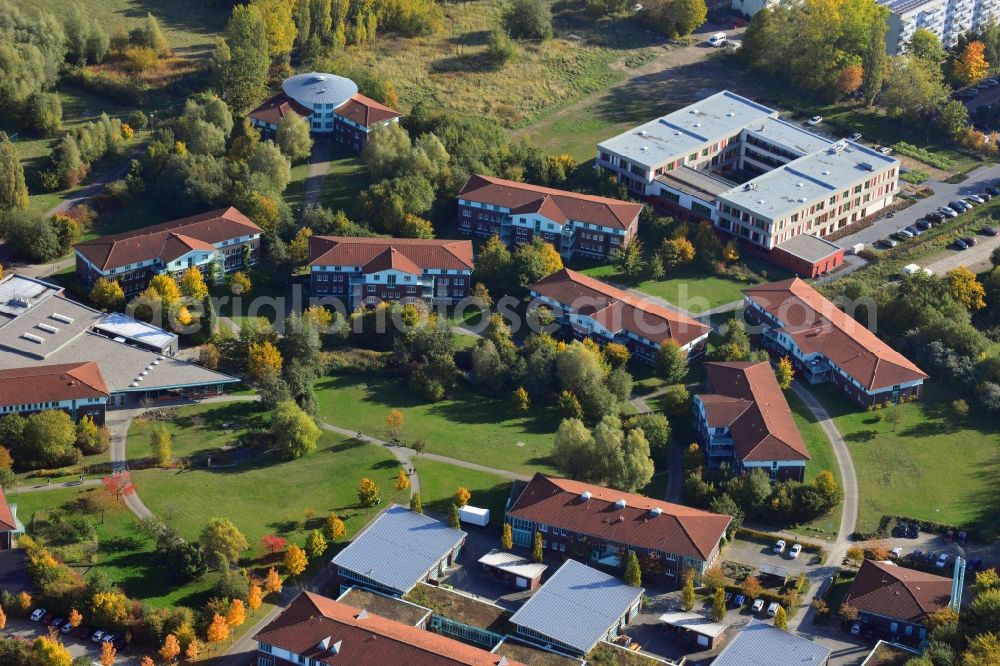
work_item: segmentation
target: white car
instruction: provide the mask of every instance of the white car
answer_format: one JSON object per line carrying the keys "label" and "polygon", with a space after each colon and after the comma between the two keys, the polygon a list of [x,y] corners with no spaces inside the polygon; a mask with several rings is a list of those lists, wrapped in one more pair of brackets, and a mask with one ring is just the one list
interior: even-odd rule
{"label": "white car", "polygon": [[35,622],[39,622],[45,615],[47,611],[43,608],[38,608],[30,615],[30,619]]}
{"label": "white car", "polygon": [[777,554],[783,553],[786,547],[786,543],[783,539],[779,539],[776,543],[773,548],[773,552]]}
{"label": "white car", "polygon": [[765,601],[762,598],[758,598],[753,602],[752,607],[752,612],[759,612],[763,609]]}
{"label": "white car", "polygon": [[879,151],[881,154],[886,156],[890,155],[893,151],[890,147],[882,147]]}
{"label": "white car", "polygon": [[956,211],[948,207],[940,207],[937,212],[948,218],[952,219],[957,218],[958,214]]}
{"label": "white car", "polygon": [[777,602],[772,602],[768,607],[767,614],[772,617],[776,616],[777,611],[780,606]]}
{"label": "white car", "polygon": [[862,627],[861,622],[855,622],[850,629],[850,633],[855,636],[860,635]]}
{"label": "white car", "polygon": [[856,142],[860,141],[862,137],[862,133],[855,132],[848,137],[848,140],[853,141],[851,142]]}
{"label": "white car", "polygon": [[717,47],[724,46],[727,41],[727,35],[723,32],[717,32],[711,36],[708,40],[708,44],[713,47]]}
{"label": "white car", "polygon": [[790,559],[796,559],[802,550],[801,544],[795,543],[790,549],[788,555]]}
{"label": "white car", "polygon": [[950,557],[948,553],[941,553],[936,560],[935,565],[938,568],[944,568],[948,562]]}
{"label": "white car", "polygon": [[896,547],[891,550],[890,555],[894,558],[900,558],[902,555],[903,549],[900,547]]}
{"label": "white car", "polygon": [[100,643],[107,632],[100,630],[95,630],[91,637],[91,641],[95,643]]}
{"label": "white car", "polygon": [[823,116],[814,116],[807,121],[810,126],[818,126],[823,120]]}

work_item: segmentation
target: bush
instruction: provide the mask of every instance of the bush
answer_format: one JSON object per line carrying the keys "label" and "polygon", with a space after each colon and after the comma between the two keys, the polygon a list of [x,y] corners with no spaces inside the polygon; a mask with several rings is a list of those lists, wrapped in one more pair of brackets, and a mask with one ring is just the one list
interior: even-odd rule
{"label": "bush", "polygon": [[917,170],[911,170],[901,175],[900,179],[908,183],[914,184],[916,185],[924,182],[929,179],[929,175],[924,172]]}
{"label": "bush", "polygon": [[512,59],[516,53],[516,46],[507,34],[502,30],[497,29],[490,32],[487,41],[487,55],[492,62],[498,65],[503,65]]}
{"label": "bush", "polygon": [[949,171],[954,168],[954,161],[945,156],[929,152],[924,148],[918,147],[905,142],[899,142],[891,146],[895,151],[903,155],[911,157],[931,166],[944,170]]}
{"label": "bush", "polygon": [[514,0],[503,14],[503,25],[510,36],[518,39],[537,40],[543,40],[552,37],[552,17],[549,5],[542,0]]}
{"label": "bush", "polygon": [[159,62],[155,50],[149,47],[143,47],[137,46],[126,49],[122,55],[123,59],[122,66],[124,70],[133,74],[137,74],[157,69]]}
{"label": "bush", "polygon": [[137,130],[145,130],[149,125],[149,118],[140,110],[136,110],[128,117],[128,124],[133,128]]}

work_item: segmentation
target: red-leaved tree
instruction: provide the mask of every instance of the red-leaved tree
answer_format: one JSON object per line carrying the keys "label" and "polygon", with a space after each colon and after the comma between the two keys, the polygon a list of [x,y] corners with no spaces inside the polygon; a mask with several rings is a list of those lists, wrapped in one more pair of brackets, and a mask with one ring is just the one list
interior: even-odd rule
{"label": "red-leaved tree", "polygon": [[273,535],[266,535],[260,539],[265,549],[268,553],[273,554],[282,550],[286,547],[287,541],[284,537]]}

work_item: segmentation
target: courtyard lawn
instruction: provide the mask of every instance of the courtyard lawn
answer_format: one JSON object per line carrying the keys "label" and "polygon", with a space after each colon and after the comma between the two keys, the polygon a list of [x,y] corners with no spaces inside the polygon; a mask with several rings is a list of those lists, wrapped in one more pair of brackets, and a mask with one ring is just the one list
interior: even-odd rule
{"label": "courtyard lawn", "polygon": [[461,486],[467,488],[471,493],[470,505],[490,509],[490,528],[497,530],[504,520],[505,507],[513,482],[500,476],[430,460],[418,458],[414,461],[421,488],[421,501],[425,512],[436,514],[440,517],[447,517],[457,488]]}
{"label": "courtyard lawn", "polygon": [[[399,501],[405,502],[409,494],[396,492],[393,483],[398,467],[396,460],[384,448],[344,439],[324,431],[316,451],[297,460],[281,461],[271,453],[233,467],[174,471],[145,470],[132,473],[137,491],[148,508],[189,539],[197,539],[209,517],[224,517],[233,521],[251,543],[247,556],[262,555],[261,537],[274,533],[302,546],[309,530],[321,528],[328,513],[334,511],[345,521],[349,538],[388,504]],[[381,490],[382,504],[375,507],[359,507],[356,492],[362,477],[372,478]]]}
{"label": "courtyard lawn", "polygon": [[226,403],[204,403],[178,408],[163,408],[156,411],[165,414],[167,418],[140,418],[133,420],[128,433],[126,456],[131,461],[150,457],[150,435],[154,427],[163,424],[171,434],[171,449],[175,460],[192,457],[200,459],[234,444],[251,428],[266,428],[269,424],[266,414],[257,402],[243,401]]}
{"label": "courtyard lawn", "polygon": [[[833,473],[835,479],[840,483],[840,470],[831,444],[822,429],[801,400],[792,391],[786,391],[785,395],[792,411],[794,420],[805,443],[810,456],[806,466],[806,482],[812,481],[820,472],[827,470]],[[838,506],[829,514],[818,518],[810,522],[792,529],[792,531],[805,533],[808,537],[831,540],[837,537],[842,516],[842,506]]]}
{"label": "courtyard lawn", "polygon": [[534,409],[526,414],[513,413],[505,399],[490,399],[473,394],[460,384],[451,391],[457,397],[430,404],[407,389],[399,378],[341,376],[321,378],[315,386],[321,420],[353,431],[357,430],[383,438],[388,438],[385,418],[393,408],[401,409],[405,420],[399,435],[405,445],[419,439],[426,441],[427,451],[502,469],[530,473],[537,471],[554,472],[549,458],[558,421],[550,412]]}
{"label": "courtyard lawn", "polygon": [[871,532],[876,529],[882,516],[889,514],[931,521],[973,530],[982,539],[991,540],[997,536],[1000,519],[1000,436],[992,420],[974,413],[965,419],[958,419],[950,411],[951,396],[946,387],[928,383],[922,400],[899,406],[904,419],[894,428],[876,415],[854,405],[830,387],[822,387],[815,392],[830,412],[849,446],[859,478],[860,497],[858,531]]}

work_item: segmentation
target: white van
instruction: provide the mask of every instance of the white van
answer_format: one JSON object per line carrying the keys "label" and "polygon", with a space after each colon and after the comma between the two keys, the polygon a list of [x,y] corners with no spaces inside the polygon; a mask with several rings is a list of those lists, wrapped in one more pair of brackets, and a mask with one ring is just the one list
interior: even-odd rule
{"label": "white van", "polygon": [[718,47],[725,46],[727,39],[727,35],[723,32],[717,32],[711,36],[708,40],[708,44],[713,47]]}

